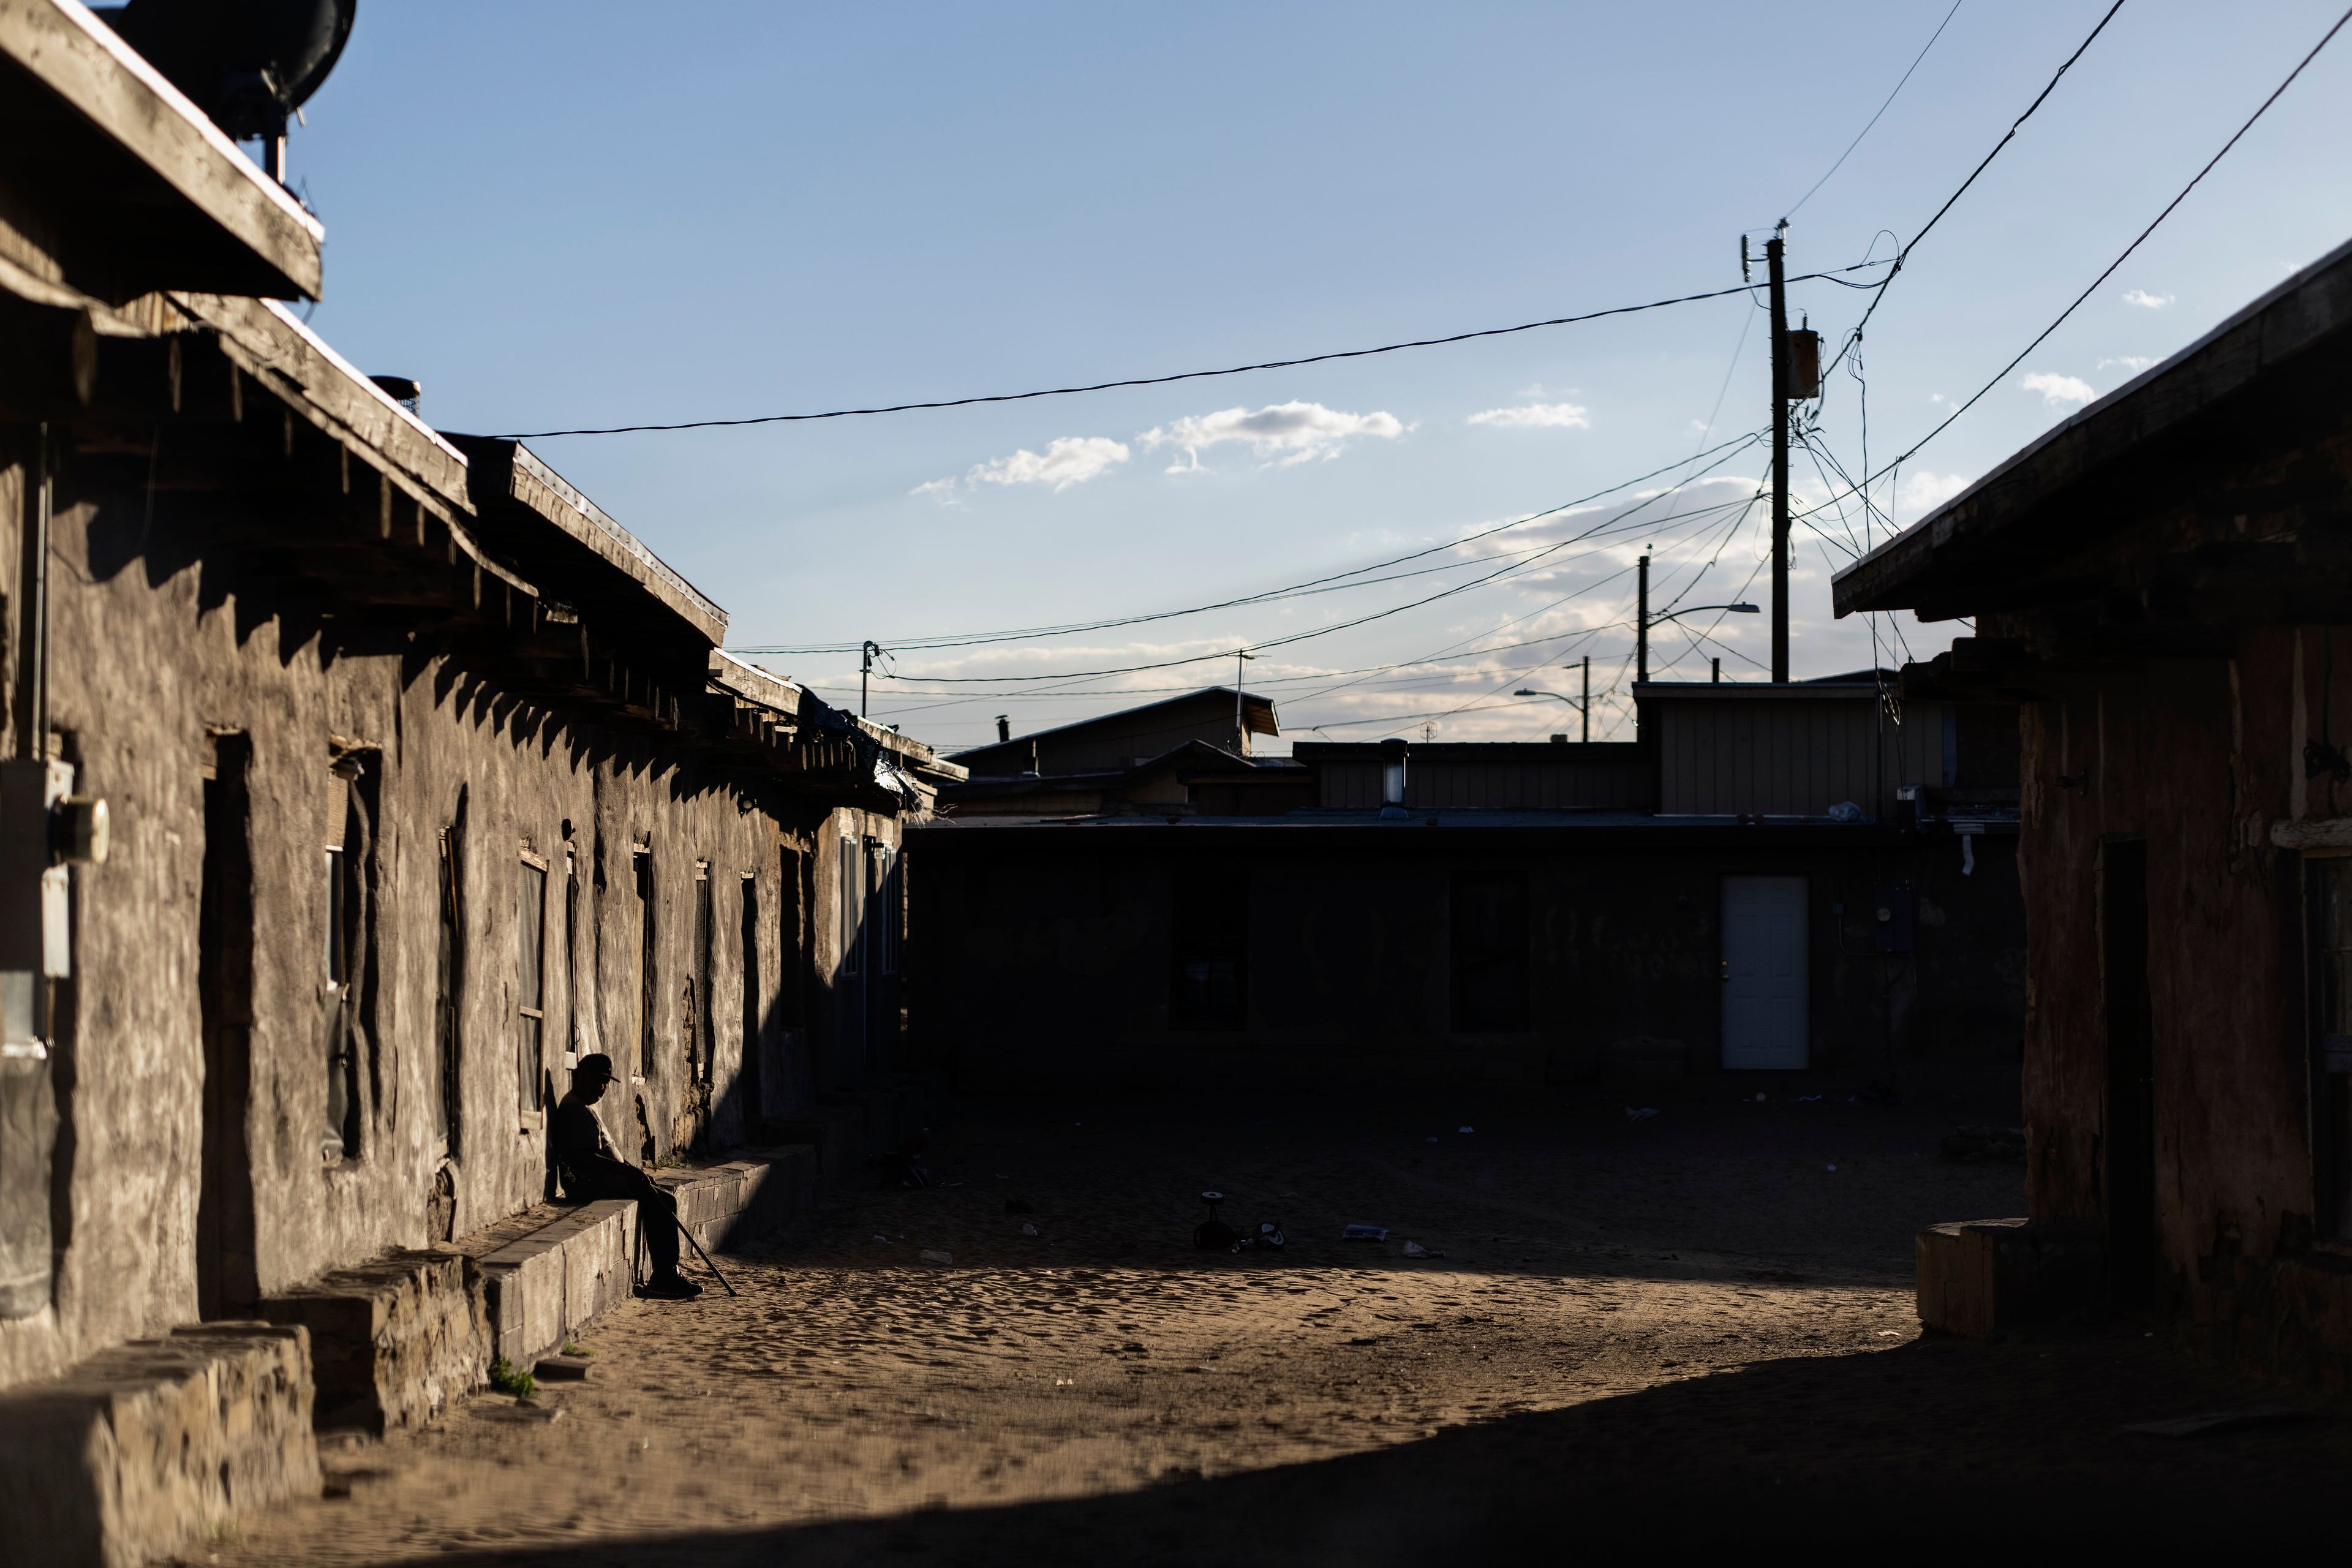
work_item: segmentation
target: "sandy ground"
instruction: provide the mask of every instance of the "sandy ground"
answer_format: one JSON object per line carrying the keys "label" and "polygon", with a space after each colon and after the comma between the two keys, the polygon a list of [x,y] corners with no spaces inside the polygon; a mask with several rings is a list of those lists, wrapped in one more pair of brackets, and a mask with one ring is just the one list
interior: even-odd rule
{"label": "sandy ground", "polygon": [[[2000,1114],[1999,1089],[1916,1095],[1903,1108],[1711,1093],[1646,1099],[1661,1114],[1631,1121],[1621,1093],[1412,1093],[1357,1106],[967,1103],[933,1142],[934,1189],[861,1193],[803,1231],[723,1262],[741,1296],[626,1306],[584,1335],[593,1373],[524,1404],[484,1394],[420,1436],[328,1456],[331,1496],[256,1517],[190,1563],[448,1562],[634,1563],[1512,1562],[1611,1539],[1655,1547],[1719,1539],[1949,1546],[1967,1537],[2189,1535],[2338,1491],[2352,1446],[2332,1405],[2227,1383],[2130,1324],[1989,1347],[1919,1338],[1909,1291],[1911,1235],[1925,1222],[2020,1212],[2021,1168],[1941,1162],[1941,1132]],[[2180,1442],[2123,1434],[2122,1424],[2284,1399],[2303,1420]],[[1203,1254],[1190,1246],[1206,1186],[1229,1193],[1228,1221],[1280,1220],[1290,1242],[1278,1256]],[[1339,1240],[1349,1221],[1390,1226],[1385,1244]]]}

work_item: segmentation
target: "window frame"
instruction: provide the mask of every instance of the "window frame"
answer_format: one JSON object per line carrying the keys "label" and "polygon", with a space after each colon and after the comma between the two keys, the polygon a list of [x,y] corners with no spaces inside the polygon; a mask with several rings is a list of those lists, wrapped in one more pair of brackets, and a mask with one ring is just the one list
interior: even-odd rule
{"label": "window frame", "polygon": [[[517,976],[516,1010],[519,1020],[530,1026],[519,1029],[518,1067],[523,1069],[524,1081],[519,1101],[520,1110],[531,1113],[545,1109],[542,1076],[545,1072],[547,892],[550,861],[525,847],[519,851],[517,888]],[[530,892],[535,879],[537,893],[534,921]]]}

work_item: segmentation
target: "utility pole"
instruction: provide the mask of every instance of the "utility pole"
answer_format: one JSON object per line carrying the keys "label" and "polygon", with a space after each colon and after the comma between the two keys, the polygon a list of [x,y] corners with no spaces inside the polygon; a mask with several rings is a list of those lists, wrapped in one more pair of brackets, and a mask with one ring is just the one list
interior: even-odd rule
{"label": "utility pole", "polygon": [[1244,663],[1255,658],[1238,647],[1236,653],[1235,719],[1236,730],[1236,754],[1246,756],[1248,752],[1244,710]]}
{"label": "utility pole", "polygon": [[1581,659],[1581,741],[1587,743],[1591,742],[1591,658],[1588,654]]}
{"label": "utility pole", "polygon": [[1790,364],[1786,316],[1784,253],[1785,217],[1764,247],[1769,266],[1771,321],[1771,388],[1773,406],[1771,612],[1771,679],[1777,684],[1790,681],[1788,558],[1790,529],[1789,497]]}
{"label": "utility pole", "polygon": [[1635,679],[1637,682],[1648,682],[1649,581],[1650,556],[1645,552],[1639,559],[1637,572],[1637,636]]}
{"label": "utility pole", "polygon": [[868,677],[875,658],[881,655],[883,650],[873,641],[867,640],[863,643],[861,652],[861,685],[859,715],[862,719],[866,715]]}

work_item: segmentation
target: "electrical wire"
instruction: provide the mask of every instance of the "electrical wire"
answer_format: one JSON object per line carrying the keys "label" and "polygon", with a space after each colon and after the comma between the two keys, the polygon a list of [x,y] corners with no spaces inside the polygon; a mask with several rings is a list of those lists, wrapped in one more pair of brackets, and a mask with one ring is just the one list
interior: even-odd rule
{"label": "electrical wire", "polygon": [[1823,382],[1853,345],[1860,341],[1864,331],[1894,279],[1899,276],[1910,255],[2009,144],[2123,6],[2126,0],[2116,0],[1989,153],[1894,258],[1890,270],[1873,286],[1877,290],[1835,357],[1823,373]]}
{"label": "electrical wire", "polygon": [[1884,115],[1959,9],[1963,0],[1954,0],[1952,6],[1880,107],[1831,166],[1784,215],[1782,221],[1794,215],[1838,170]]}
{"label": "electrical wire", "polygon": [[[1851,495],[1909,460],[1998,385],[2029,355],[2062,326],[2147,240],[2283,95],[2352,18],[2352,9],[2347,9],[2188,183],[2092,282],[1995,375],[1899,456],[1857,482],[1849,480]],[[1806,514],[1825,509],[1831,502],[1825,501]]]}
{"label": "electrical wire", "polygon": [[[1445,345],[1625,315],[1748,292],[1745,285],[1502,327],[1228,367],[1054,387],[1031,391],[803,413],[511,433],[495,438],[521,441],[572,437],[756,426],[1010,403],[1128,388],[1165,384],[1380,355],[1408,350]],[[1889,264],[1885,261],[1864,261],[1840,268],[1801,275],[1785,281],[1844,280],[1842,275]]]}
{"label": "electrical wire", "polygon": [[[1244,606],[1298,595],[1466,545],[1573,510],[1707,458],[1760,441],[1762,432],[1751,432],[1574,500],[1423,549],[1333,574],[1206,605],[1100,620],[990,632],[882,639],[890,650],[908,652],[1023,641],[1118,628]],[[807,657],[861,652],[865,641],[816,645],[739,647],[727,650],[740,655]]]}

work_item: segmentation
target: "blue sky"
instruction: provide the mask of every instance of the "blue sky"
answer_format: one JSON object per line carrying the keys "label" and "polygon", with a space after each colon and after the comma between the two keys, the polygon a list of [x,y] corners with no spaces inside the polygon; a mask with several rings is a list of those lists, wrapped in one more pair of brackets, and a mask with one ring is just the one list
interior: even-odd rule
{"label": "blue sky", "polygon": [[[729,416],[992,393],[1262,360],[1505,324],[1737,284],[1739,235],[1760,240],[1870,119],[1951,5],[1746,5],[639,6],[585,0],[373,0],[292,147],[293,176],[328,226],[327,291],[313,324],[365,369],[421,378],[428,420],[473,433]],[[1738,295],[1666,310],[1369,360],[1018,405],[742,429],[548,439],[534,447],[732,612],[732,645],[798,647],[1069,625],[1225,601],[1425,550],[1667,466],[1769,419],[1763,315]],[[1680,492],[1621,491],[1638,520],[1579,510],[1371,574],[1390,581],[1076,636],[894,654],[871,710],[946,748],[1082,717],[1159,691],[1232,679],[1231,649],[1319,633],[1261,654],[1249,679],[1277,699],[1287,738],[1528,739],[1574,724],[1560,703],[1509,697],[1519,684],[1566,691],[1589,654],[1596,689],[1623,689],[1634,554],[1654,551],[1661,602],[1765,601],[1760,453],[1751,447]],[[1862,347],[1870,458],[1883,463],[1985,383],[2113,259],[2325,31],[2337,7],[2291,0],[2228,7],[2132,0],[1891,287]],[[2146,362],[2171,352],[2352,233],[2352,36],[2339,39],[2156,236],[2067,324],[1878,494],[1905,521]],[[1967,0],[1877,125],[1791,220],[1792,271],[1883,258],[1927,220],[2095,24],[2105,4]],[[1873,628],[1829,618],[1827,577],[1864,529],[1799,531],[1793,663],[1800,678],[1868,665]],[[1762,616],[1721,618],[1711,645],[1662,633],[1653,662],[1671,677],[1757,679],[1768,648]],[[1853,473],[1864,458],[1864,388],[1840,370],[1819,413],[1819,445]],[[854,702],[855,655],[763,655],[768,666]],[[1867,296],[1811,282],[1791,296],[1835,346]],[[1943,648],[1956,626],[1880,626],[1892,661]],[[1339,632],[1318,632],[1500,571],[1496,581]],[[1211,655],[1223,660],[1051,681],[1009,682]],[[1612,701],[1596,704],[1596,735],[1631,733]],[[1801,454],[1799,493],[1829,493]]]}

